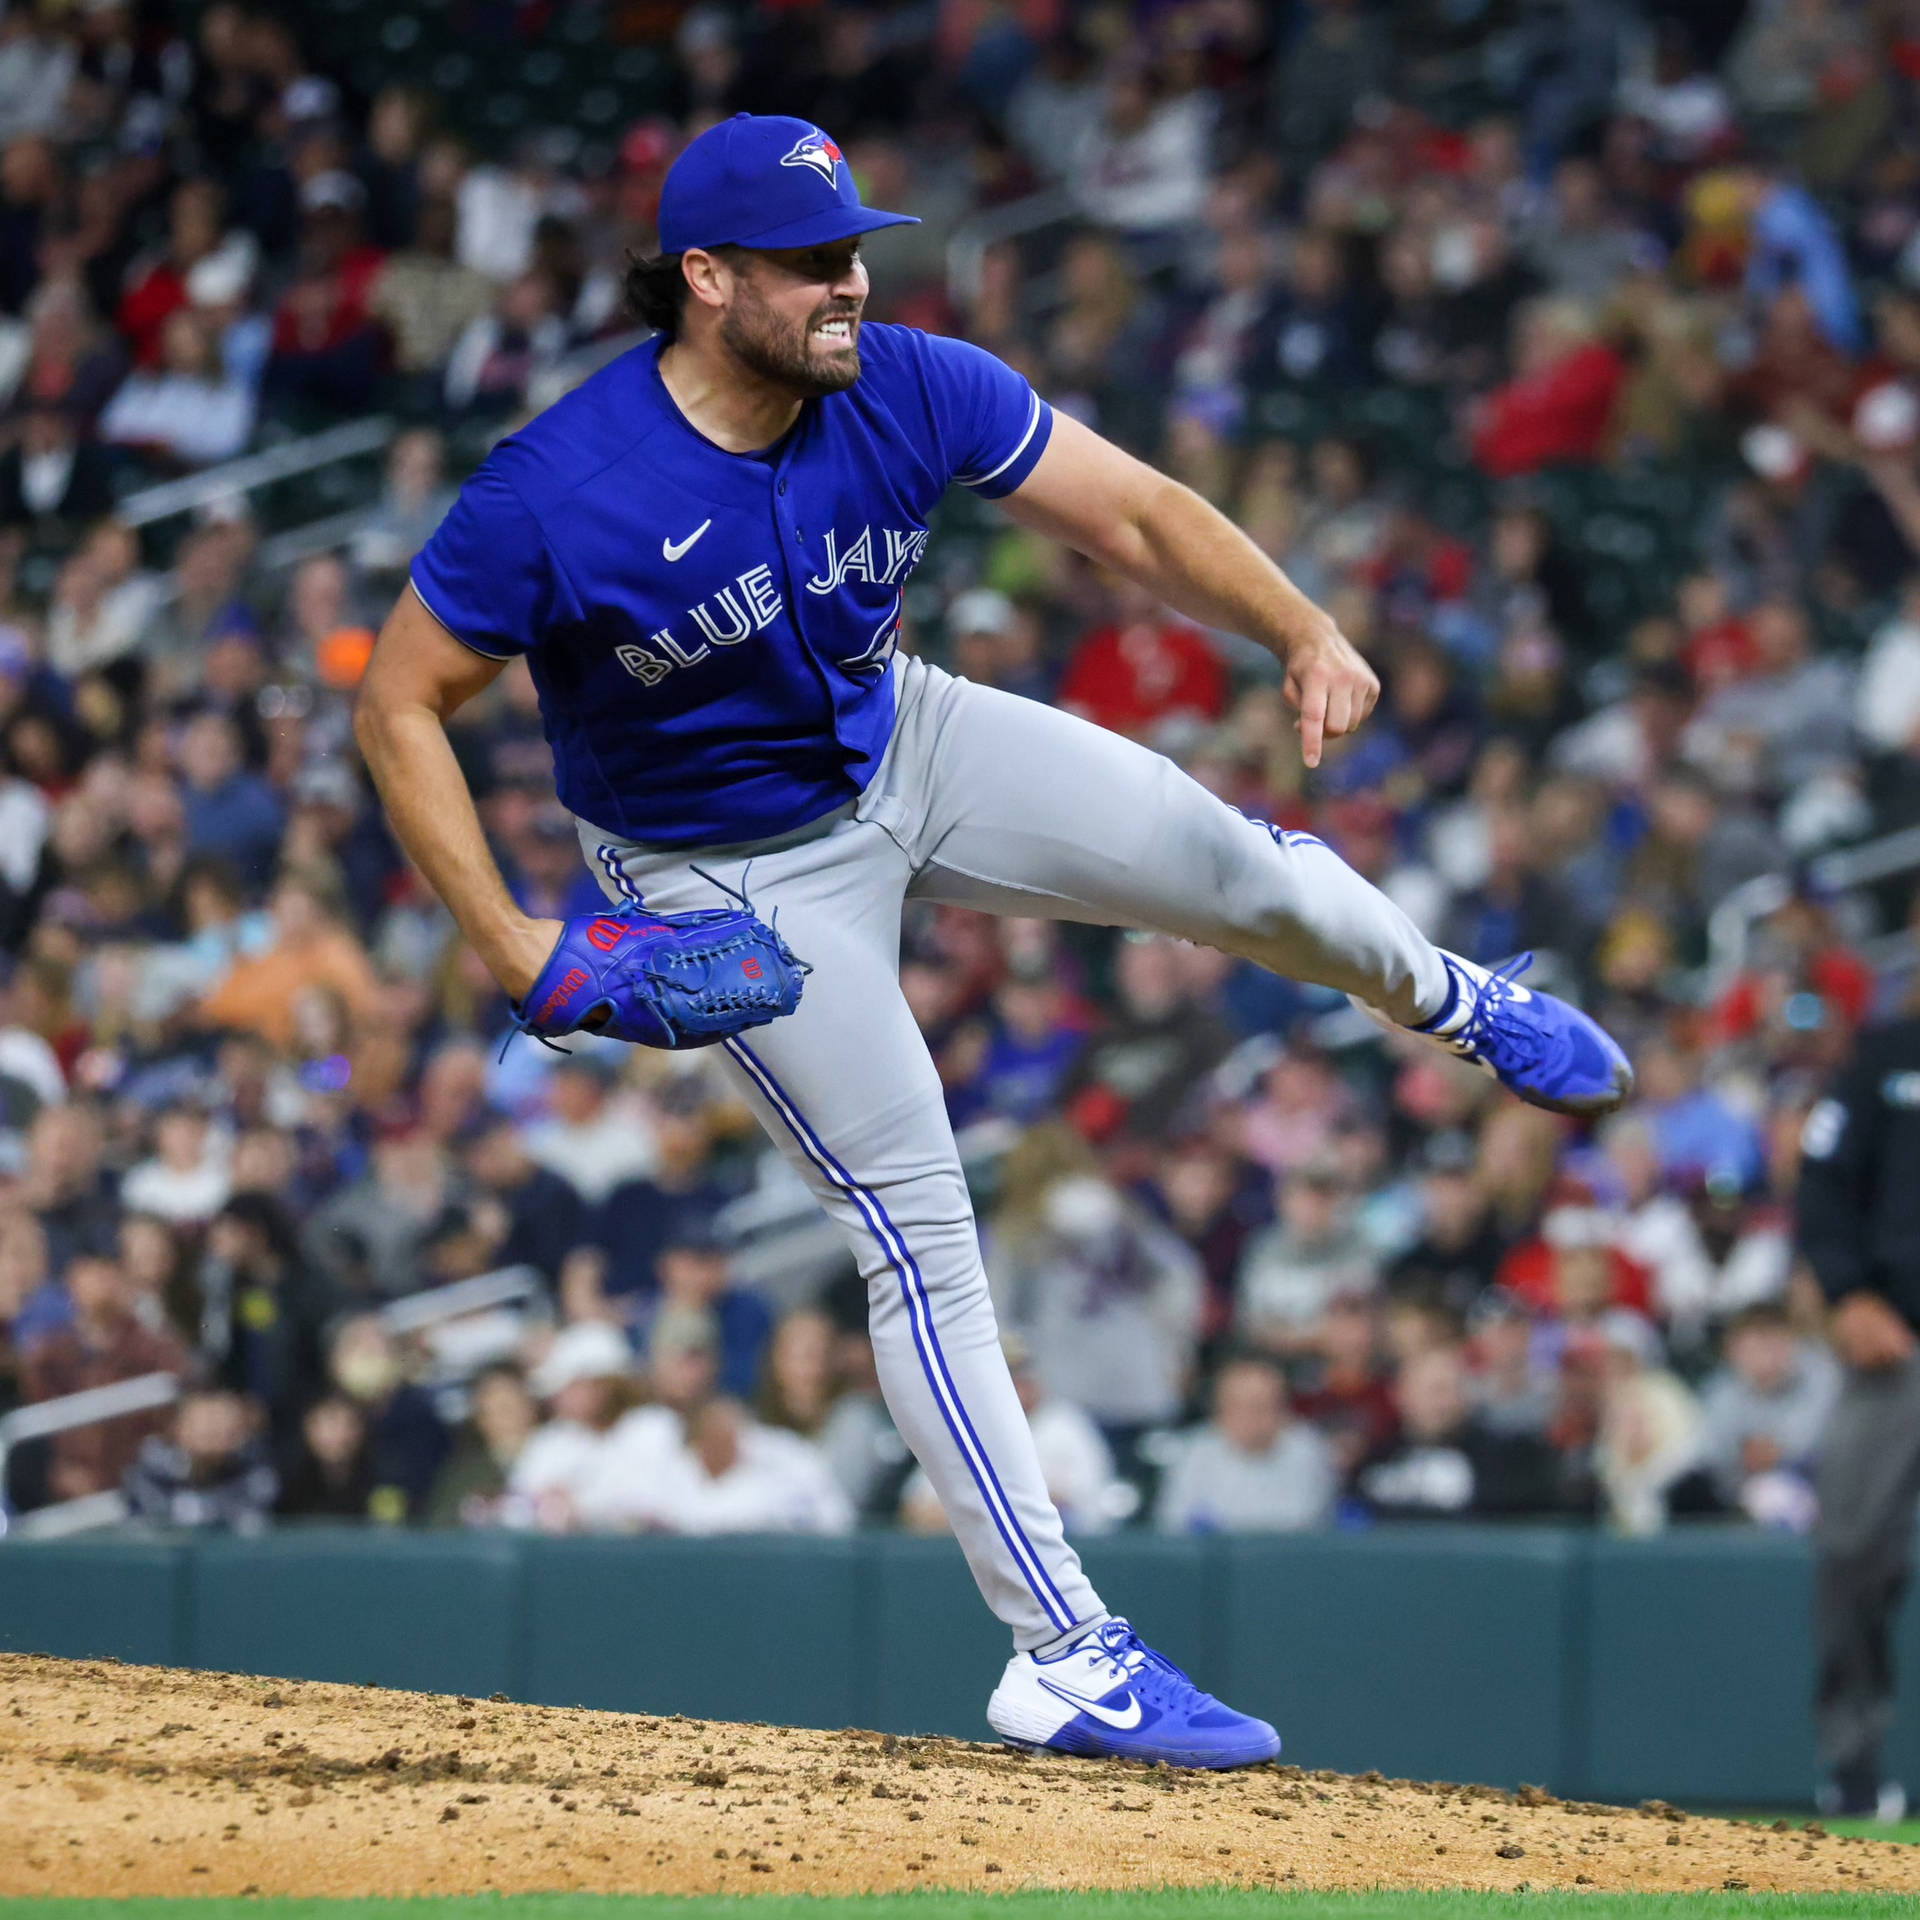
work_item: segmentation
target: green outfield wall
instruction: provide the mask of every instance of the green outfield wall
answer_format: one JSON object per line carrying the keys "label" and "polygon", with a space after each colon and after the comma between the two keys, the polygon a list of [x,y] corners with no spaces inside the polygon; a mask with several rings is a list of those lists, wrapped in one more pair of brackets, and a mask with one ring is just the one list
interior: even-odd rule
{"label": "green outfield wall", "polygon": [[[1102,1594],[1214,1691],[1277,1722],[1297,1763],[1437,1779],[1543,1783],[1571,1797],[1759,1806],[1805,1804],[1812,1784],[1810,1556],[1803,1542],[1710,1527],[1637,1542],[1557,1529],[1412,1528],[1291,1537],[1117,1538],[1080,1544]],[[1007,1649],[952,1544],[871,1533],[846,1540],[532,1538],[316,1528],[262,1538],[0,1542],[0,1649],[512,1697],[545,1703],[987,1738],[982,1709]],[[1889,1756],[1890,1769],[1920,1783],[1920,1602],[1901,1622],[1908,1690]]]}

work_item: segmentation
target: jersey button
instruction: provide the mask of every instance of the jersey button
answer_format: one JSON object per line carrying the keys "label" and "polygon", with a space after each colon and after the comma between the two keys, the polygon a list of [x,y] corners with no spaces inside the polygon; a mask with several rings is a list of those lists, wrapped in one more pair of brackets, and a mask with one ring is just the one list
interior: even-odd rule
{"label": "jersey button", "polygon": [[787,479],[783,477],[777,482],[777,492],[781,495],[785,495],[787,491]]}

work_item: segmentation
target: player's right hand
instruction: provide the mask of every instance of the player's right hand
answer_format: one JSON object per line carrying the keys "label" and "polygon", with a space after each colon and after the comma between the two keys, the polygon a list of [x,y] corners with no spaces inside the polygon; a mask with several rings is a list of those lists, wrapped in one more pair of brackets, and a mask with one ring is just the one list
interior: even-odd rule
{"label": "player's right hand", "polygon": [[1372,710],[1380,694],[1380,681],[1359,653],[1329,619],[1288,646],[1284,694],[1300,715],[1297,723],[1305,763],[1310,769],[1319,766],[1324,741],[1354,732]]}

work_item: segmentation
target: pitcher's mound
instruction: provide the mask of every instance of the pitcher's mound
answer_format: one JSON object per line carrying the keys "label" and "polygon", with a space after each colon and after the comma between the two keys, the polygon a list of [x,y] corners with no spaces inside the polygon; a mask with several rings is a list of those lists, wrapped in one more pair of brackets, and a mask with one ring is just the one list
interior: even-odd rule
{"label": "pitcher's mound", "polygon": [[0,1789],[12,1840],[0,1853],[0,1895],[395,1895],[503,1890],[838,1892],[923,1886],[1117,1888],[1174,1884],[1516,1888],[1851,1890],[1920,1892],[1920,1848],[1757,1829],[1671,1812],[1566,1805],[1530,1788],[1517,1794],[1268,1767],[1226,1776],[1040,1758],[955,1741],[723,1724],[20,1656],[0,1656]]}

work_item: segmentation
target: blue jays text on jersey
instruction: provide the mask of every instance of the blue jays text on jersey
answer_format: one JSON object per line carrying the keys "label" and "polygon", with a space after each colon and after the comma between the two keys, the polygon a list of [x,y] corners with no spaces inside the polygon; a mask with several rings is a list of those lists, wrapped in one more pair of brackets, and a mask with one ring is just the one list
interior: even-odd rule
{"label": "blue jays text on jersey", "polygon": [[863,375],[852,389],[807,402],[790,433],[761,454],[731,454],[705,439],[682,417],[658,374],[658,339],[633,349],[493,450],[412,567],[421,601],[458,640],[489,657],[529,656],[563,802],[580,818],[615,835],[662,847],[737,843],[790,832],[858,795],[875,773],[895,722],[889,660],[897,637],[903,583],[925,549],[929,514],[951,481],[999,498],[1027,478],[1049,439],[1052,413],[1018,374],[969,344],[877,322],[860,328]]}

